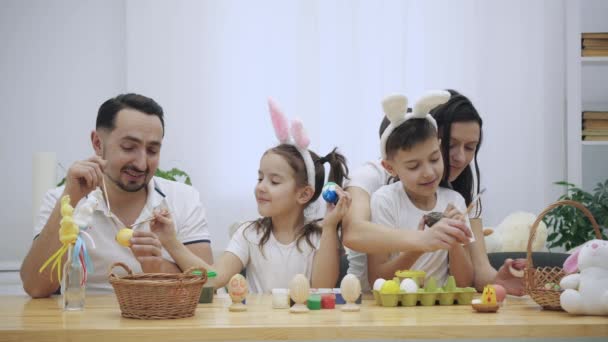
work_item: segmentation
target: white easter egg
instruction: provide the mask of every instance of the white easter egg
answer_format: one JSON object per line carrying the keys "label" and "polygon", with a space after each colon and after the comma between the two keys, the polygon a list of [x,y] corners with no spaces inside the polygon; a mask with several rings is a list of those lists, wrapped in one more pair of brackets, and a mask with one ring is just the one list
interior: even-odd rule
{"label": "white easter egg", "polygon": [[417,284],[414,280],[410,278],[406,278],[401,282],[400,287],[401,291],[408,293],[416,293],[418,289],[418,285]]}
{"label": "white easter egg", "polygon": [[382,278],[377,278],[379,279],[376,279],[373,285],[373,290],[377,291],[381,291],[380,290],[382,286],[386,281],[386,280]]}

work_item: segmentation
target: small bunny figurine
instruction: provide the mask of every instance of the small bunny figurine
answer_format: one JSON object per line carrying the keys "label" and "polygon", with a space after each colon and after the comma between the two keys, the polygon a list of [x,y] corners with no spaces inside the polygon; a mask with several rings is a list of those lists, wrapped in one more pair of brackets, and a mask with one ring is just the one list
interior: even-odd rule
{"label": "small bunny figurine", "polygon": [[561,280],[560,285],[565,290],[560,297],[560,302],[563,309],[569,313],[573,314],[590,315],[608,315],[608,242],[596,239],[587,242],[583,245],[575,250],[567,259],[564,264],[564,270],[568,273],[574,272],[578,269],[581,273],[571,274],[565,277]]}

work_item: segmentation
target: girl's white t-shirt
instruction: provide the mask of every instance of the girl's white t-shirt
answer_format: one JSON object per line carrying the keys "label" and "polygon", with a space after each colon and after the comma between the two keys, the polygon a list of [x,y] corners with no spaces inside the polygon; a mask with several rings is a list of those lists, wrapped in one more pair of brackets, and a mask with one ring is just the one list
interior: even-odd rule
{"label": "girl's white t-shirt", "polygon": [[301,239],[298,246],[295,241],[288,244],[281,244],[272,233],[263,247],[263,254],[259,247],[259,243],[263,235],[262,230],[258,233],[255,227],[250,221],[241,225],[233,235],[226,250],[238,257],[246,268],[246,277],[250,293],[271,293],[273,288],[288,288],[290,280],[297,274],[304,274],[310,281],[312,276],[313,260],[316,252],[320,245],[320,234],[311,234],[310,240],[314,248],[309,245],[305,238]]}

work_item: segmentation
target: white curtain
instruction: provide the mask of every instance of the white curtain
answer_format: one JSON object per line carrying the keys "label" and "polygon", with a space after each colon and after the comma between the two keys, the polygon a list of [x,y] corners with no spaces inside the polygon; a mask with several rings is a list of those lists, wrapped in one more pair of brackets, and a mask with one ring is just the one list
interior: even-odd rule
{"label": "white curtain", "polygon": [[348,157],[350,168],[378,157],[378,128],[381,118],[380,100],[388,93],[401,92],[414,99],[430,88],[455,88],[471,98],[484,119],[484,140],[479,159],[483,184],[488,190],[484,200],[484,222],[492,227],[511,211],[525,210],[537,213],[561,193],[551,182],[564,179],[564,1],[484,1],[478,0],[446,1],[236,1],[159,1],[129,0],[127,4],[127,89],[155,97],[167,110],[167,130],[162,167],[180,166],[192,174],[195,186],[201,191],[208,213],[216,248],[223,248],[227,241],[227,228],[233,221],[251,219],[257,216],[253,194],[259,157],[276,142],[267,113],[266,98],[272,95],[288,115],[302,118],[311,136],[313,150],[324,155],[335,145]]}
{"label": "white curtain", "polygon": [[381,117],[380,101],[387,93],[402,92],[414,100],[429,88],[455,88],[471,98],[484,119],[484,142],[479,156],[483,185],[489,189],[484,199],[484,222],[492,227],[513,210],[539,211],[561,193],[551,183],[565,178],[564,121],[565,116],[564,1],[538,0],[483,1],[479,0],[404,1],[268,0],[149,1],[145,0],[81,1],[8,0],[0,13],[0,36],[7,47],[0,54],[0,95],[5,132],[0,138],[0,164],[5,165],[0,184],[7,192],[0,213],[14,237],[0,242],[0,269],[17,268],[31,241],[31,155],[36,151],[51,150],[65,167],[92,154],[88,135],[94,126],[95,113],[103,100],[125,91],[141,92],[158,100],[168,113],[161,167],[179,167],[190,173],[206,204],[215,250],[222,250],[227,242],[230,223],[257,217],[253,192],[260,155],[276,142],[267,116],[266,97],[273,96],[289,116],[302,118],[311,136],[313,150],[325,155],[335,145],[348,157],[351,168],[378,157],[378,128]]}

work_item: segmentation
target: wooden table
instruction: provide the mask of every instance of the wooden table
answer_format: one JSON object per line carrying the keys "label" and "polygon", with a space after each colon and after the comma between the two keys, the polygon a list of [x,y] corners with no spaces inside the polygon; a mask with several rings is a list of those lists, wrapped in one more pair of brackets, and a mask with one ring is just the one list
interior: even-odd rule
{"label": "wooden table", "polygon": [[315,311],[305,314],[291,314],[285,309],[272,309],[270,295],[254,295],[247,298],[248,311],[237,313],[228,312],[228,299],[216,299],[213,304],[200,304],[194,317],[176,320],[146,321],[122,318],[114,295],[88,295],[85,311],[81,312],[63,312],[58,306],[58,298],[40,299],[31,299],[27,297],[0,296],[0,341],[56,341],[60,340],[107,341],[113,342],[141,340],[146,342],[161,341],[238,340],[378,339],[468,338],[541,337],[577,337],[608,336],[608,317],[580,317],[561,312],[544,311],[528,298],[508,298],[506,305],[495,314],[484,314],[473,312],[470,306],[399,307],[393,308],[378,307],[369,299],[364,300],[360,312],[342,312],[338,309]]}

